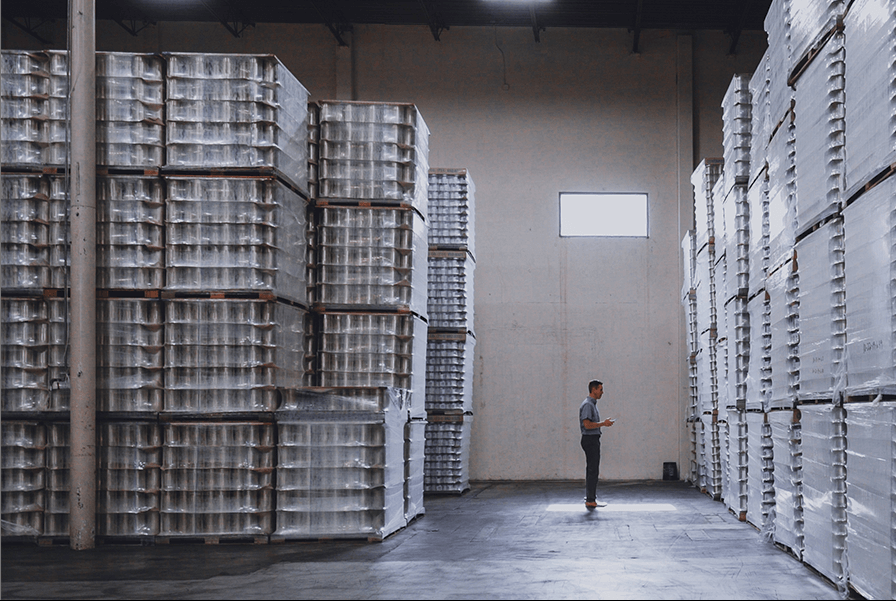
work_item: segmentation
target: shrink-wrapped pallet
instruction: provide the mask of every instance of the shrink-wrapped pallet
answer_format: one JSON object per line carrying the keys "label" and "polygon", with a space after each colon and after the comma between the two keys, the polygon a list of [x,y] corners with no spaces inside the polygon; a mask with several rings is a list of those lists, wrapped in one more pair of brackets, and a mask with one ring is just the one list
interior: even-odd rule
{"label": "shrink-wrapped pallet", "polygon": [[472,335],[462,334],[429,332],[427,343],[426,380],[426,412],[442,412],[446,411],[466,413],[473,411],[473,396],[472,392],[474,351],[476,340]]}
{"label": "shrink-wrapped pallet", "polygon": [[275,301],[235,299],[167,299],[165,303],[165,411],[185,413],[269,411],[276,409],[278,387],[294,387],[306,384],[308,369],[304,360],[306,352],[307,311],[299,307]]}
{"label": "shrink-wrapped pallet", "polygon": [[894,508],[894,476],[896,472],[896,455],[892,452],[896,441],[896,407],[893,402],[873,403],[851,403],[846,406],[846,424],[848,436],[846,486],[848,579],[850,586],[861,593],[866,599],[892,599],[896,593],[896,546],[894,542]]}
{"label": "shrink-wrapped pallet", "polygon": [[166,134],[167,166],[169,170],[184,171],[234,169],[270,169],[303,194],[308,193],[308,92],[278,58],[272,55],[205,54],[193,53],[166,53]]}
{"label": "shrink-wrapped pallet", "polygon": [[[406,524],[408,508],[406,498],[406,461],[407,391],[384,387],[335,388],[282,390],[283,401],[277,415],[278,443],[277,487],[277,528],[274,535],[282,538],[359,537],[382,539]],[[421,502],[419,495],[414,495],[414,503]]]}
{"label": "shrink-wrapped pallet", "polygon": [[3,317],[0,321],[0,339],[2,349],[2,411],[44,411],[48,409],[50,393],[48,374],[49,346],[48,306],[42,297],[24,298],[3,298],[0,302]]}
{"label": "shrink-wrapped pallet", "polygon": [[802,482],[802,466],[801,427],[797,412],[790,410],[782,410],[768,412],[768,421],[771,428],[774,488],[774,541],[790,550],[797,558],[801,558],[803,549]]}
{"label": "shrink-wrapped pallet", "polygon": [[795,247],[799,273],[800,382],[799,399],[831,399],[843,392],[846,384],[846,365],[844,354],[847,334],[844,253],[844,226],[842,217],[836,217],[799,241]]}
{"label": "shrink-wrapped pallet", "polygon": [[317,209],[314,281],[314,302],[329,308],[376,309],[398,309],[409,310],[423,317],[427,316],[428,266],[427,224],[416,211],[406,208],[378,207],[345,207],[329,206]]}
{"label": "shrink-wrapped pallet", "polygon": [[473,331],[474,303],[474,280],[475,262],[469,252],[452,250],[430,250],[428,257],[428,294],[427,305],[428,321],[431,328],[446,328]]}
{"label": "shrink-wrapped pallet", "polygon": [[833,582],[840,583],[845,574],[844,555],[847,542],[847,454],[846,410],[842,407],[829,403],[800,404],[801,423],[803,515],[804,523],[804,547],[803,560]]}
{"label": "shrink-wrapped pallet", "polygon": [[844,18],[845,51],[847,58],[845,125],[848,134],[845,141],[846,165],[846,183],[849,190],[866,183],[878,170],[896,162],[896,120],[892,117],[896,111],[896,96],[893,92],[896,81],[896,4],[891,0],[857,0],[851,4]]}
{"label": "shrink-wrapped pallet", "polygon": [[16,421],[5,419],[0,426],[0,437],[2,437],[2,470],[2,501],[0,505],[2,516],[2,535],[11,537],[26,536],[31,537],[43,534],[43,526],[46,491],[46,432],[44,424],[28,421]]}
{"label": "shrink-wrapped pallet", "polygon": [[163,424],[162,483],[160,498],[160,535],[168,537],[229,536],[267,536],[273,531],[273,514],[274,426],[269,423],[245,422],[179,422]]}
{"label": "shrink-wrapped pallet", "polygon": [[751,171],[752,125],[752,98],[750,88],[750,79],[752,74],[735,74],[730,82],[722,101],[722,123],[724,168],[723,172],[724,190],[728,191],[736,184],[748,185]]}
{"label": "shrink-wrapped pallet", "polygon": [[475,185],[467,169],[430,169],[429,174],[428,205],[429,241],[430,246],[444,246],[461,248],[469,251],[470,255],[475,256]]}
{"label": "shrink-wrapped pallet", "polygon": [[307,246],[308,241],[306,203],[300,196],[274,177],[194,177],[170,176],[166,178],[167,195],[165,215],[166,244],[166,289],[179,292],[242,292],[246,291],[267,292],[279,297],[303,304],[308,303]]}
{"label": "shrink-wrapped pallet", "polygon": [[318,195],[320,199],[347,201],[367,201],[392,204],[407,204],[418,210],[425,220],[428,215],[429,130],[416,107],[411,104],[358,102],[328,100],[319,102],[321,151]]}
{"label": "shrink-wrapped pallet", "polygon": [[876,394],[896,387],[896,285],[896,178],[890,177],[865,193],[843,211],[845,236],[844,245],[846,312],[846,355],[847,391],[851,394]]}
{"label": "shrink-wrapped pallet", "polygon": [[795,263],[791,260],[769,275],[765,282],[769,297],[769,322],[771,339],[769,348],[770,368],[770,382],[768,402],[770,408],[793,408],[797,399],[800,369],[799,356],[799,281]]}
{"label": "shrink-wrapped pallet", "polygon": [[770,530],[773,515],[772,511],[775,505],[775,490],[772,431],[771,427],[767,420],[767,414],[762,411],[748,411],[746,415],[748,460],[747,475],[747,507],[746,520],[762,531]]}
{"label": "shrink-wrapped pallet", "polygon": [[442,416],[437,420],[431,416],[426,427],[425,466],[424,490],[428,493],[462,493],[469,489],[469,467],[471,434],[473,415],[466,414],[461,416]]}

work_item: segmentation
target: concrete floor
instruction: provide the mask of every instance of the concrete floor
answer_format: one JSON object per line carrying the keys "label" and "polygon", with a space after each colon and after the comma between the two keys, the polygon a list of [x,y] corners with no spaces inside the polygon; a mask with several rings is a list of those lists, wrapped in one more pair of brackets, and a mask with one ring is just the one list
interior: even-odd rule
{"label": "concrete floor", "polygon": [[592,512],[584,510],[581,482],[474,483],[471,491],[459,496],[426,496],[426,515],[381,542],[337,541],[259,545],[240,544],[127,546],[106,544],[90,551],[75,552],[66,547],[38,547],[32,544],[4,544],[2,548],[2,599],[171,599],[489,599],[842,599],[836,588],[790,554],[763,540],[756,528],[738,521],[723,503],[714,501],[684,482],[603,482],[598,493],[610,505]]}

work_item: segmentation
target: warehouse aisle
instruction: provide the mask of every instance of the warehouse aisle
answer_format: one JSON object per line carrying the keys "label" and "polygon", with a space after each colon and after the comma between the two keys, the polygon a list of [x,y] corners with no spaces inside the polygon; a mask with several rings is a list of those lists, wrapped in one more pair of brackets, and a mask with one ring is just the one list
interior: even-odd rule
{"label": "warehouse aisle", "polygon": [[740,522],[724,507],[684,482],[604,482],[599,491],[609,506],[589,513],[584,510],[580,482],[476,483],[462,496],[426,496],[426,514],[380,543],[336,541],[250,545],[209,545],[101,546],[92,551],[75,553],[68,548],[4,543],[2,550],[2,598],[7,599],[82,598],[207,599],[261,598],[278,599],[451,599],[514,598],[537,599],[840,599],[837,589],[789,554],[765,541],[753,526]]}

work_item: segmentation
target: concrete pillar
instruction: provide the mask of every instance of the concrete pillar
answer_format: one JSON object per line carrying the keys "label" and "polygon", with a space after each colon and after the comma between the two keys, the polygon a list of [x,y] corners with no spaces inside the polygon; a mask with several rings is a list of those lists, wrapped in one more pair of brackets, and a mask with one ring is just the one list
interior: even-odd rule
{"label": "concrete pillar", "polygon": [[70,443],[70,546],[78,551],[95,547],[96,479],[96,201],[96,78],[95,9],[94,0],[72,0],[69,23],[71,44],[69,57],[71,138],[69,175],[70,181],[71,275],[70,376],[71,380]]}

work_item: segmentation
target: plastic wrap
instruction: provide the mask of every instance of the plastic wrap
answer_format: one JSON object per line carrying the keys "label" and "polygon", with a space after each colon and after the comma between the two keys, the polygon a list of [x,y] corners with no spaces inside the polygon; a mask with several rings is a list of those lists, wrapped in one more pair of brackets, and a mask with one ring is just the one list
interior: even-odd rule
{"label": "plastic wrap", "polygon": [[749,410],[760,410],[764,411],[768,409],[770,392],[772,367],[770,354],[772,337],[770,319],[770,297],[763,291],[756,296],[749,300],[747,304],[750,325],[749,338],[749,351],[745,382],[746,386],[745,408]]}
{"label": "plastic wrap", "polygon": [[798,559],[803,554],[802,482],[802,468],[801,427],[797,412],[790,410],[770,411],[767,416],[771,429],[775,507],[774,516],[774,542],[787,547]]}
{"label": "plastic wrap", "polygon": [[728,495],[725,499],[726,506],[734,513],[743,517],[748,509],[748,464],[749,460],[748,449],[748,431],[746,411],[732,410],[728,412],[727,460],[728,489]]}
{"label": "plastic wrap", "polygon": [[774,520],[775,494],[772,430],[765,412],[748,411],[746,415],[747,423],[747,441],[748,457],[747,480],[748,491],[747,498],[747,511],[746,520],[764,532],[770,527],[769,520]]}
{"label": "plastic wrap", "polygon": [[750,218],[749,273],[748,287],[750,296],[765,288],[765,280],[768,274],[769,266],[769,237],[770,233],[769,220],[769,202],[768,198],[769,184],[767,174],[763,173],[750,185],[747,196],[749,205],[749,214]]}
{"label": "plastic wrap", "polygon": [[166,177],[168,196],[166,211],[166,289],[187,291],[232,290],[270,291],[278,296],[297,302],[307,304],[307,222],[305,200],[272,177],[237,178],[215,177]]}
{"label": "plastic wrap", "polygon": [[319,327],[318,362],[319,385],[326,387],[351,387],[388,386],[411,390],[409,413],[411,417],[425,416],[426,374],[426,324],[417,316],[410,314],[362,313],[323,313]]}
{"label": "plastic wrap", "polygon": [[427,225],[415,211],[408,209],[349,207],[322,207],[318,214],[315,280],[315,302],[329,306],[355,306],[367,308],[407,308],[425,317],[427,310]]}
{"label": "plastic wrap", "polygon": [[766,283],[769,300],[769,321],[771,337],[769,349],[771,377],[768,402],[770,408],[792,408],[796,401],[799,382],[799,282],[794,262],[790,260],[768,276]]}
{"label": "plastic wrap", "polygon": [[724,168],[723,172],[724,188],[727,193],[736,183],[749,183],[752,143],[751,135],[752,119],[752,98],[750,88],[750,79],[752,74],[734,74],[722,101],[722,124]]}
{"label": "plastic wrap", "polygon": [[426,420],[409,420],[405,425],[405,479],[404,483],[405,495],[405,518],[408,522],[424,514],[424,484],[425,462],[425,438]]}
{"label": "plastic wrap", "polygon": [[712,413],[705,413],[701,415],[702,429],[700,448],[700,472],[702,476],[701,488],[705,490],[707,494],[714,498],[720,498],[722,490],[722,473],[719,423],[714,418]]}
{"label": "plastic wrap", "polygon": [[844,226],[842,217],[837,217],[799,241],[796,246],[799,274],[800,384],[799,399],[831,399],[843,392],[846,384],[846,363],[844,355],[847,335],[844,251]]}
{"label": "plastic wrap", "polygon": [[288,181],[304,194],[308,193],[308,92],[274,55],[260,55],[166,53],[167,75],[167,165],[172,168],[195,169],[234,167],[274,168]]}
{"label": "plastic wrap", "polygon": [[459,410],[463,412],[473,412],[472,402],[473,368],[475,340],[472,336],[441,335],[430,333],[427,343],[426,380],[426,412],[433,411]]}
{"label": "plastic wrap", "polygon": [[896,388],[896,313],[894,280],[896,276],[896,178],[890,177],[865,193],[843,211],[845,236],[844,245],[846,308],[846,320],[847,392],[852,393],[876,393],[883,390]]}
{"label": "plastic wrap", "polygon": [[4,420],[0,429],[2,440],[2,504],[0,524],[3,536],[35,536],[43,533],[43,510],[46,493],[45,471],[46,453],[46,433],[44,425],[34,422],[21,422]]}
{"label": "plastic wrap", "polygon": [[787,83],[790,72],[791,60],[791,46],[790,42],[791,30],[790,11],[792,0],[772,0],[764,23],[768,41],[769,111],[772,127],[780,121],[789,109],[792,95],[792,90]]}
{"label": "plastic wrap", "polygon": [[844,584],[841,580],[845,575],[844,556],[847,539],[847,497],[846,412],[843,407],[829,404],[800,404],[803,487],[804,549],[803,560],[833,582]]}
{"label": "plastic wrap", "polygon": [[304,385],[307,372],[304,360],[306,340],[307,310],[275,301],[224,299],[204,300],[171,299],[165,301],[165,412],[199,412],[270,411],[276,409],[276,388]]}
{"label": "plastic wrap", "polygon": [[799,231],[803,232],[821,220],[839,210],[845,188],[845,124],[844,113],[845,91],[845,57],[844,38],[842,33],[836,33],[825,45],[818,56],[808,66],[795,85],[796,170],[798,193],[796,206]]}
{"label": "plastic wrap", "polygon": [[277,535],[285,537],[356,536],[386,536],[405,525],[405,456],[406,392],[388,388],[357,389],[302,389],[284,390],[284,407],[277,413],[278,444],[277,487]]}
{"label": "plastic wrap", "polygon": [[[848,133],[845,141],[847,186],[851,188],[866,182],[876,170],[893,161],[896,148],[896,125],[892,117],[896,108],[896,98],[892,93],[896,77],[896,5],[890,0],[860,0],[852,3],[844,18],[844,32],[849,75],[846,79],[845,127]],[[852,73],[861,73],[862,77],[852,77]]]}
{"label": "plastic wrap", "polygon": [[170,423],[164,425],[164,444],[162,452],[162,486],[160,496],[160,521],[159,534],[167,536],[226,535],[267,535],[272,531],[273,497],[271,487],[258,486],[258,473],[271,473],[274,468],[274,428],[272,424],[245,422],[226,423]]}
{"label": "plastic wrap", "polygon": [[725,304],[726,317],[728,325],[727,356],[728,406],[745,407],[747,396],[747,379],[749,372],[751,331],[750,316],[747,299],[740,297],[734,297]]}
{"label": "plastic wrap", "polygon": [[2,310],[2,324],[0,324],[0,339],[2,343],[2,411],[42,411],[48,409],[49,395],[48,366],[49,354],[47,345],[49,332],[47,306],[42,298],[15,299],[4,297],[0,303]]}
{"label": "plastic wrap", "polygon": [[431,328],[452,328],[473,331],[474,304],[474,279],[475,263],[469,253],[461,251],[430,251],[428,259],[428,322]]}
{"label": "plastic wrap", "polygon": [[696,283],[695,290],[696,294],[697,326],[698,332],[701,334],[707,330],[716,327],[717,317],[717,283],[714,278],[715,250],[715,244],[707,244],[696,252]]}
{"label": "plastic wrap", "polygon": [[797,190],[795,153],[796,149],[796,131],[789,117],[777,131],[770,142],[768,150],[768,175],[769,179],[768,208],[769,237],[768,241],[769,271],[773,271],[786,261],[792,258],[797,229]]}
{"label": "plastic wrap", "polygon": [[319,179],[318,194],[320,198],[408,202],[426,218],[428,214],[429,144],[429,130],[415,106],[410,104],[328,101],[320,101],[320,132],[321,156],[319,160]]}
{"label": "plastic wrap", "polygon": [[848,2],[844,0],[789,0],[789,5],[791,61],[786,72],[790,73],[800,60],[816,47],[822,35],[835,27],[837,18],[842,16],[846,10]]}
{"label": "plastic wrap", "polygon": [[426,426],[425,434],[424,491],[430,493],[461,493],[469,489],[469,462],[472,422],[473,416],[468,414],[455,417],[446,417],[444,421],[429,421]]}
{"label": "plastic wrap", "polygon": [[728,191],[721,202],[724,219],[725,232],[724,251],[727,260],[726,281],[722,289],[725,293],[721,296],[726,302],[733,296],[739,294],[747,294],[749,289],[751,236],[750,225],[750,207],[747,185],[736,184]]}
{"label": "plastic wrap", "polygon": [[846,487],[847,495],[847,544],[849,584],[867,599],[892,599],[896,590],[894,567],[896,548],[894,544],[894,470],[896,463],[892,450],[896,435],[896,404],[887,403],[851,403],[847,405],[846,420],[848,436]]}
{"label": "plastic wrap", "polygon": [[714,330],[708,330],[700,334],[700,350],[696,355],[697,369],[697,376],[698,402],[697,409],[699,415],[710,414],[718,407],[718,379],[716,350],[717,344]]}
{"label": "plastic wrap", "polygon": [[749,179],[751,183],[758,177],[765,166],[767,161],[767,150],[772,131],[778,122],[772,123],[770,97],[770,79],[771,75],[769,71],[771,49],[766,49],[749,81],[749,87],[752,103],[752,116],[750,128],[751,140],[751,155]]}
{"label": "plastic wrap", "polygon": [[429,234],[429,244],[457,246],[464,248],[475,256],[475,185],[467,169],[429,169],[429,196],[428,221],[430,225]]}

